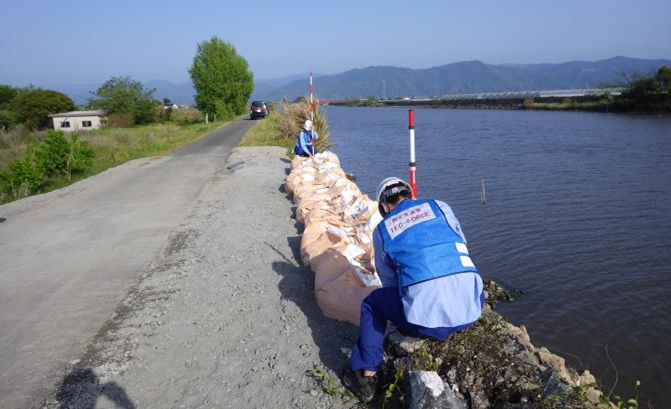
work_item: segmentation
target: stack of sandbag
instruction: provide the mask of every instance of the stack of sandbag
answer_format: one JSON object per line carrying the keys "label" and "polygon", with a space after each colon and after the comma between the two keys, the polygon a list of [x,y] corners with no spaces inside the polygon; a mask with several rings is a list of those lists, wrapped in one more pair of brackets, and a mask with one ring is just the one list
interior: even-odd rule
{"label": "stack of sandbag", "polygon": [[327,316],[359,325],[361,302],[367,295],[382,284],[375,272],[372,239],[373,230],[381,218],[377,209],[377,203],[361,192],[356,184],[349,180],[341,168],[337,155],[327,151],[309,158],[295,157],[292,162],[291,171],[286,180],[286,191],[293,195],[293,201],[297,205],[296,218],[305,226],[301,242],[301,257],[304,265],[309,265],[315,275],[315,294],[319,306]]}

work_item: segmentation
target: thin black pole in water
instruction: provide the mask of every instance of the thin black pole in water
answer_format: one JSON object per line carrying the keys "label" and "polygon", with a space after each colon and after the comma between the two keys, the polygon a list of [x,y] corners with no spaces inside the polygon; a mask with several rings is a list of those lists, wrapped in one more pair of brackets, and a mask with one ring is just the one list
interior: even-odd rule
{"label": "thin black pole in water", "polygon": [[484,176],[481,180],[481,187],[480,192],[481,200],[481,204],[486,204],[486,198],[485,183]]}

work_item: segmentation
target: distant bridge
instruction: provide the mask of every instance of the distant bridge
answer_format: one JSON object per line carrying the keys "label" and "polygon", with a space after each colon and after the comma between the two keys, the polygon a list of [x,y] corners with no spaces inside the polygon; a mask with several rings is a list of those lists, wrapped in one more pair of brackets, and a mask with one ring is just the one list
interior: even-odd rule
{"label": "distant bridge", "polygon": [[447,101],[460,100],[482,100],[505,99],[545,98],[567,97],[565,98],[595,95],[602,95],[608,93],[612,95],[621,95],[625,88],[603,88],[595,89],[587,88],[585,89],[549,90],[535,90],[488,93],[451,94],[434,97],[418,97],[406,98],[391,100],[395,102],[410,101],[421,102],[439,100]]}
{"label": "distant bridge", "polygon": [[[584,89],[548,90],[535,90],[488,93],[450,94],[439,96],[409,97],[389,99],[383,99],[382,102],[419,102],[442,101],[475,100],[525,99],[528,98],[565,98],[586,96],[595,95],[593,96],[602,95],[608,93],[612,95],[621,95],[627,88],[586,88]],[[319,100],[319,105],[346,104],[369,100],[366,98],[360,98],[358,99],[345,99]]]}
{"label": "distant bridge", "polygon": [[461,94],[444,95],[438,98],[442,100],[482,99],[508,99],[531,98],[572,97],[576,97],[594,95],[602,95],[608,93],[612,95],[619,95],[626,89],[620,88],[588,89],[549,90],[531,91],[520,91],[493,93]]}

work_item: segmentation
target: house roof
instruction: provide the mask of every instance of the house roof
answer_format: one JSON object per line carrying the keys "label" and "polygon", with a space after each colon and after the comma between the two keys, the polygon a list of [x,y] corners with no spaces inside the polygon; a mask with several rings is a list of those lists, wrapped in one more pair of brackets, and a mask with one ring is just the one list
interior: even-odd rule
{"label": "house roof", "polygon": [[95,110],[91,111],[74,111],[70,112],[60,113],[50,115],[48,116],[54,118],[61,117],[70,117],[93,116],[104,116],[107,114],[106,111],[102,110]]}

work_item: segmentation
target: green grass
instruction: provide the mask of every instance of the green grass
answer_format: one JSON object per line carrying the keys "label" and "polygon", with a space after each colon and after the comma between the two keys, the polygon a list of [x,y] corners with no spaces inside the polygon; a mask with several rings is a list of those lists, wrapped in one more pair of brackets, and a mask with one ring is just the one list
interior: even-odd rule
{"label": "green grass", "polygon": [[[175,149],[188,144],[196,140],[217,128],[224,126],[228,122],[221,122],[182,124],[169,122],[124,128],[108,128],[78,133],[80,140],[88,142],[95,152],[93,164],[83,172],[75,174],[69,182],[65,177],[58,177],[48,180],[45,188],[35,194],[43,193],[63,187],[134,159],[152,156],[163,155]],[[29,143],[39,143],[46,137],[47,131],[30,132],[24,129],[16,129],[8,132],[0,132],[0,170],[7,168],[9,164],[25,153]],[[0,193],[0,203],[8,202],[17,198]]]}
{"label": "green grass", "polygon": [[131,160],[145,157],[162,155],[196,140],[213,130],[226,124],[224,121],[206,124],[177,125],[172,123],[154,124],[129,128],[113,128],[80,134],[80,140],[89,142],[96,154],[93,165],[88,172],[89,176]]}
{"label": "green grass", "polygon": [[253,127],[248,131],[240,142],[238,146],[279,146],[289,149],[293,148],[295,142],[295,138],[283,138],[278,128],[279,115],[276,111],[272,113],[265,119],[256,121]]}
{"label": "green grass", "polygon": [[320,391],[329,396],[339,398],[346,403],[351,402],[355,402],[357,399],[352,393],[344,388],[339,381],[324,365],[320,364],[315,366],[306,373],[313,378],[317,385],[317,388],[312,388],[303,392],[309,393],[312,390],[322,390]]}

